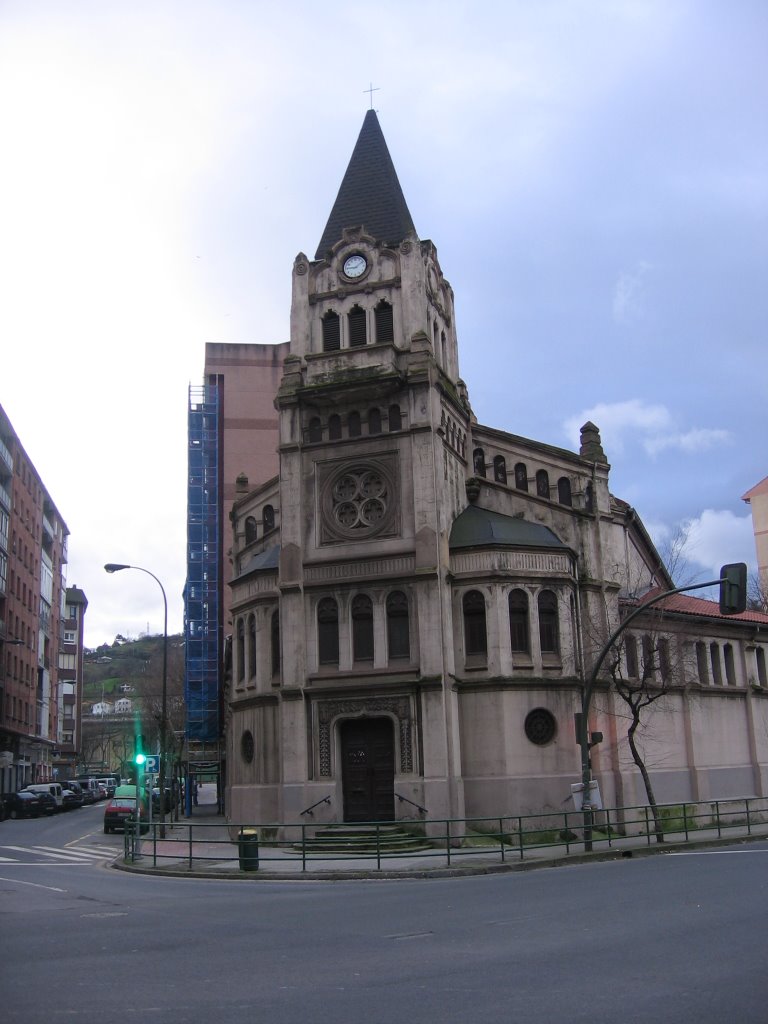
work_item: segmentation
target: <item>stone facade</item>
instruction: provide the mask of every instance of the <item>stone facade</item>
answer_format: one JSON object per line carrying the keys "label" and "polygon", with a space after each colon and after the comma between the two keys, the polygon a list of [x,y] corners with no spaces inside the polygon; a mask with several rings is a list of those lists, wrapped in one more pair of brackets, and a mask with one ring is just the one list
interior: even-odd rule
{"label": "stone facade", "polygon": [[[339,237],[310,261],[302,252],[294,261],[290,348],[275,399],[279,417],[279,475],[239,493],[232,507],[232,652],[227,711],[227,810],[232,821],[297,822],[311,805],[313,822],[413,818],[420,807],[432,818],[527,814],[561,809],[580,773],[574,719],[594,653],[617,624],[623,606],[632,607],[652,588],[668,589],[672,583],[635,511],[609,492],[609,467],[595,424],[585,424],[578,454],[477,424],[460,374],[453,297],[432,243],[418,239],[394,175],[390,215],[377,230],[352,220],[351,196],[367,195],[362,150],[379,152],[384,140],[370,111],[329,223],[344,225]],[[664,694],[644,720],[643,740],[662,801],[768,792],[768,693],[765,680],[768,617],[752,613],[726,620],[711,602],[698,601],[642,619],[613,668],[627,678],[644,673]],[[626,755],[626,719],[608,677],[598,687],[591,724],[605,735],[592,760],[607,803],[644,803],[638,774]],[[378,211],[382,197],[375,191],[367,199]]]}

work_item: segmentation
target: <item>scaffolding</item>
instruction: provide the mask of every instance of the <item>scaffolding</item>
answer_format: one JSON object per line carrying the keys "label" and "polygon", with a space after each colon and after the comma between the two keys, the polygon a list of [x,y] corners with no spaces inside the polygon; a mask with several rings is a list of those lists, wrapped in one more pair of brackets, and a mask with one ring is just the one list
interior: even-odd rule
{"label": "scaffolding", "polygon": [[187,577],[185,589],[185,670],[186,736],[189,762],[199,759],[220,761],[221,715],[221,634],[220,615],[222,587],[220,496],[221,397],[219,379],[212,375],[206,384],[189,388],[188,444],[187,563]]}

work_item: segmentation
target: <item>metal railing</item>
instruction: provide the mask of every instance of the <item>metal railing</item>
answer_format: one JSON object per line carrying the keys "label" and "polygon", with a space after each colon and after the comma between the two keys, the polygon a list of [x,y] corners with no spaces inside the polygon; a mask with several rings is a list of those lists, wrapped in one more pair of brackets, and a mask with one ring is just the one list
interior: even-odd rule
{"label": "metal railing", "polygon": [[[363,823],[354,838],[339,826],[303,822],[263,824],[186,821],[167,826],[165,838],[161,838],[157,822],[139,839],[132,830],[125,833],[124,855],[127,862],[141,859],[145,864],[175,866],[201,872],[214,863],[217,871],[239,871],[241,840],[246,830],[256,829],[258,834],[257,863],[266,870],[287,874],[318,870],[387,868],[413,870],[425,867],[454,867],[474,861],[493,863],[578,855],[585,851],[582,812],[570,810],[537,815],[500,815],[496,817],[405,820]],[[659,807],[666,848],[696,840],[730,837],[768,836],[768,798],[748,797],[664,805]],[[640,805],[596,811],[591,840],[595,847],[630,853],[635,848],[657,844],[656,828],[650,807]]]}

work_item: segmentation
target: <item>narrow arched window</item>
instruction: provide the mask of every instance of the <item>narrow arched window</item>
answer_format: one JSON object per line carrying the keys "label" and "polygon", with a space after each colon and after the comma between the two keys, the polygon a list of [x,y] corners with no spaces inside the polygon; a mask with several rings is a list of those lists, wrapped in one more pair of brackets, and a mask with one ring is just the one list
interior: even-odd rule
{"label": "narrow arched window", "polygon": [[628,678],[633,679],[638,678],[638,660],[637,643],[634,636],[627,634],[624,641],[626,668]]}
{"label": "narrow arched window", "polygon": [[594,492],[592,483],[588,482],[586,485],[584,495],[584,503],[585,511],[592,513],[594,510]]}
{"label": "narrow arched window", "polygon": [[704,642],[699,641],[696,645],[696,653],[698,677],[700,685],[709,685],[709,668],[707,656],[707,648]]}
{"label": "narrow arched window", "polygon": [[388,419],[389,432],[399,431],[402,427],[402,418],[399,405],[394,404],[389,406]]}
{"label": "narrow arched window", "polygon": [[342,434],[342,430],[341,419],[339,415],[334,414],[329,417],[328,423],[329,435],[329,440],[337,440],[341,438]]}
{"label": "narrow arched window", "polygon": [[274,508],[268,504],[263,507],[262,515],[264,532],[269,532],[275,528],[275,515]]}
{"label": "narrow arched window", "polygon": [[257,520],[252,516],[248,516],[245,521],[245,543],[248,545],[256,541],[257,537]]}
{"label": "narrow arched window", "polygon": [[735,666],[733,648],[730,643],[724,645],[723,650],[723,654],[725,670],[726,684],[732,686],[736,686]]}
{"label": "narrow arched window", "polygon": [[545,590],[540,593],[538,597],[539,630],[540,636],[540,648],[542,653],[557,654],[559,650],[559,627],[557,597],[552,591]]}
{"label": "narrow arched window", "polygon": [[550,495],[549,478],[546,470],[541,469],[536,472],[536,491],[538,496],[549,499]]}
{"label": "narrow arched window", "polygon": [[352,609],[353,657],[355,662],[364,661],[372,661],[374,656],[373,608],[371,599],[365,595],[357,595],[352,602]]}
{"label": "narrow arched window", "polygon": [[558,500],[560,504],[567,506],[572,506],[572,493],[570,480],[566,477],[561,477],[558,481]]}
{"label": "narrow arched window", "polygon": [[394,342],[393,311],[392,306],[384,300],[381,300],[374,309],[375,321],[375,334],[377,343]]}
{"label": "narrow arched window", "polygon": [[463,595],[463,612],[466,656],[487,656],[486,610],[484,596],[478,591],[469,591]]}
{"label": "narrow arched window", "polygon": [[446,343],[446,335],[444,329],[440,334],[441,346],[441,359],[443,367],[445,367],[447,362]]}
{"label": "narrow arched window", "polygon": [[530,642],[528,597],[525,591],[516,588],[509,593],[509,611],[511,650],[516,653],[530,653]]}
{"label": "narrow arched window", "polygon": [[256,630],[255,617],[252,613],[248,619],[248,675],[251,680],[256,676],[256,667],[257,663],[256,652]]}
{"label": "narrow arched window", "polygon": [[669,646],[669,642],[667,638],[663,637],[658,640],[658,651],[659,669],[662,681],[666,682],[670,681],[671,675],[671,666]]}
{"label": "narrow arched window", "polygon": [[712,672],[712,676],[713,684],[718,686],[722,685],[722,674],[719,648],[717,643],[714,642],[710,644],[710,661]]}
{"label": "narrow arched window", "polygon": [[309,420],[308,437],[309,442],[318,442],[322,440],[322,430],[321,421],[318,417],[314,417]]}
{"label": "narrow arched window", "polygon": [[242,617],[237,622],[237,643],[236,647],[237,661],[237,678],[241,683],[245,678],[245,627]]}
{"label": "narrow arched window", "polygon": [[408,602],[405,594],[398,591],[388,595],[386,604],[388,650],[389,659],[410,659],[409,611]]}
{"label": "narrow arched window", "polygon": [[350,437],[359,437],[361,434],[361,421],[360,414],[355,411],[349,413],[347,421],[348,435]]}
{"label": "narrow arched window", "polygon": [[327,352],[340,349],[340,318],[334,311],[330,310],[322,317],[323,351]]}
{"label": "narrow arched window", "polygon": [[280,672],[281,660],[280,626],[279,609],[272,612],[270,627],[271,653],[271,670],[273,678],[279,675]]}
{"label": "narrow arched window", "polygon": [[366,319],[366,313],[364,309],[356,305],[350,311],[348,315],[348,320],[349,342],[350,347],[358,347],[365,346],[367,342]]}
{"label": "narrow arched window", "polygon": [[372,408],[368,414],[368,431],[370,435],[380,434],[382,429],[381,411],[377,408]]}
{"label": "narrow arched window", "polygon": [[503,484],[507,483],[506,465],[504,457],[500,455],[496,455],[493,460],[494,476],[495,481]]}
{"label": "narrow arched window", "polygon": [[517,463],[514,470],[515,478],[515,485],[516,489],[528,492],[528,483],[527,468],[524,463]]}
{"label": "narrow arched window", "polygon": [[476,448],[473,452],[473,470],[476,476],[486,477],[485,456],[483,448]]}
{"label": "narrow arched window", "polygon": [[317,614],[318,630],[318,656],[320,665],[338,665],[339,659],[338,607],[336,601],[332,598],[323,598],[318,604]]}
{"label": "narrow arched window", "polygon": [[766,664],[765,653],[762,647],[758,647],[755,652],[757,673],[757,682],[762,687],[766,687],[768,685],[768,681],[766,677]]}

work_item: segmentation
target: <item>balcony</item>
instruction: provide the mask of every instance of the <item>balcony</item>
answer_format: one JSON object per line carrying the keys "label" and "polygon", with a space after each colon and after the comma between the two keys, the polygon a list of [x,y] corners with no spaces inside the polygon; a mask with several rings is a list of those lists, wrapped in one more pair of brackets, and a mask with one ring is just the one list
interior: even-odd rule
{"label": "balcony", "polygon": [[0,440],[0,459],[7,467],[12,474],[13,468],[13,458],[8,448],[2,440]]}
{"label": "balcony", "polygon": [[11,498],[10,493],[4,485],[0,483],[0,502],[5,506],[6,510],[10,513],[11,509]]}

